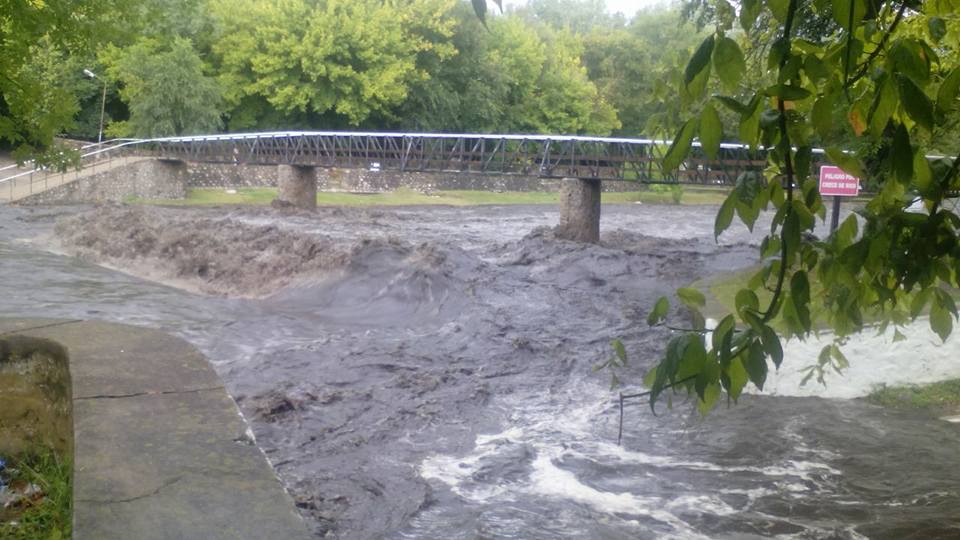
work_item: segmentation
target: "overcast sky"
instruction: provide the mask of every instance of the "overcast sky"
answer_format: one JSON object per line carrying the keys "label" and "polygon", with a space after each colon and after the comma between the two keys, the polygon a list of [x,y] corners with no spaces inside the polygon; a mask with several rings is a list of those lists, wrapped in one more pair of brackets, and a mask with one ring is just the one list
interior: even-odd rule
{"label": "overcast sky", "polygon": [[[629,17],[633,15],[638,10],[642,8],[655,5],[668,3],[668,0],[605,0],[608,10],[613,13],[620,12]],[[504,0],[505,7],[508,5],[516,6],[525,4],[527,0]]]}

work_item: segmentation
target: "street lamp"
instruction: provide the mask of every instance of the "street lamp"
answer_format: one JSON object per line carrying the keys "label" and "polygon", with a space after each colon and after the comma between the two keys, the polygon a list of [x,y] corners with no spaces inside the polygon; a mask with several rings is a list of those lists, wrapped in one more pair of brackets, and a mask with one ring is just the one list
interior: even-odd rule
{"label": "street lamp", "polygon": [[[105,79],[104,81],[102,97],[101,110],[98,139],[98,144],[102,143],[104,120],[105,102],[107,86],[107,82]],[[83,72],[86,76],[92,79],[99,79],[99,77],[89,69],[84,69]]]}

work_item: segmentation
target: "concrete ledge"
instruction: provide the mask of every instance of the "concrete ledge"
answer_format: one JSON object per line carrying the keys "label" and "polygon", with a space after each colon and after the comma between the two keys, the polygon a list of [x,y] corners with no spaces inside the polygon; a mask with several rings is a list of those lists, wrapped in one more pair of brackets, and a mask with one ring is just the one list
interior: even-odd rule
{"label": "concrete ledge", "polygon": [[159,331],[112,323],[42,319],[0,319],[0,334],[52,340],[66,348],[72,381],[74,440],[74,539],[218,539],[309,538],[306,527],[267,461],[250,437],[236,406],[204,357],[189,344]]}

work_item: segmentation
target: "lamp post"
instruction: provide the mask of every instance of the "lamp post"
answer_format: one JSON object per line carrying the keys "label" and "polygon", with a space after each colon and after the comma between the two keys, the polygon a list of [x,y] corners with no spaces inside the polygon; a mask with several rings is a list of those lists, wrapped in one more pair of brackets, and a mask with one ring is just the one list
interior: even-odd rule
{"label": "lamp post", "polygon": [[[106,80],[103,80],[103,86],[100,121],[98,136],[98,144],[102,143],[103,129],[104,123],[105,101],[106,96],[107,84]],[[100,79],[97,75],[88,69],[84,69],[83,72],[86,76],[92,79]]]}

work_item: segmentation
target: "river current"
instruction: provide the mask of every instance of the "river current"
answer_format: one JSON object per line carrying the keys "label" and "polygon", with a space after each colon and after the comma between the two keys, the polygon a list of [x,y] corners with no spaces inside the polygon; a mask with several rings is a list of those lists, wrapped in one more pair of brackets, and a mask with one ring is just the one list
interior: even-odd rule
{"label": "river current", "polygon": [[[846,398],[804,397],[781,383],[775,395],[744,395],[736,406],[720,406],[704,421],[680,398],[653,414],[645,403],[628,404],[623,445],[617,445],[617,406],[607,375],[590,369],[609,355],[609,340],[623,337],[637,375],[656,359],[669,333],[645,325],[646,312],[657,297],[704,276],[753,264],[758,236],[740,228],[712,240],[713,207],[604,206],[602,245],[582,246],[555,240],[546,227],[558,221],[551,207],[406,208],[282,213],[271,209],[74,208],[70,207],[0,208],[0,316],[100,319],[159,328],[187,339],[208,356],[251,425],[258,441],[316,535],[349,538],[959,538],[960,530],[960,426],[913,413],[883,409],[849,397],[862,395],[862,382],[835,377],[818,393]],[[956,337],[930,354],[960,357]],[[857,366],[879,361],[865,352],[850,360]],[[932,346],[920,337],[915,362]]]}

